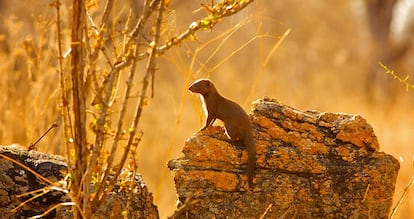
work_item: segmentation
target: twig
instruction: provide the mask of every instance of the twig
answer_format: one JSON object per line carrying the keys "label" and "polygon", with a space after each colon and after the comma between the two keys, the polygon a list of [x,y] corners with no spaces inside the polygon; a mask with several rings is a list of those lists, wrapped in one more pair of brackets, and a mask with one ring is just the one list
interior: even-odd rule
{"label": "twig", "polygon": [[28,147],[28,151],[34,150],[36,148],[36,144],[51,130],[54,128],[58,127],[58,121],[55,121],[40,137],[34,142],[29,145]]}
{"label": "twig", "polygon": [[59,203],[51,207],[47,210],[41,214],[40,215],[36,215],[29,218],[30,219],[35,219],[44,217],[50,213],[52,211],[61,206],[73,206],[77,207],[83,218],[87,218],[86,217],[83,213],[82,215],[82,211],[80,211],[79,207],[76,203],[72,202],[66,202],[62,203]]}
{"label": "twig", "polygon": [[212,29],[217,23],[221,21],[222,18],[233,15],[243,9],[255,0],[246,0],[244,1],[224,1],[220,2],[213,6],[209,7],[213,9],[209,15],[205,18],[191,23],[186,31],[177,36],[172,38],[163,45],[157,48],[157,54],[159,55],[164,54],[166,50],[170,49],[171,47],[179,44],[186,39],[195,34],[198,30],[203,29]]}
{"label": "twig", "polygon": [[[72,48],[70,64],[72,84],[73,88],[72,89],[74,122],[74,140],[75,166],[72,170],[73,178],[74,179],[72,184],[74,192],[82,188],[83,193],[79,193],[77,199],[81,205],[82,208],[87,217],[91,216],[91,212],[89,212],[89,186],[90,181],[86,181],[87,183],[82,184],[83,173],[86,171],[87,165],[86,161],[89,153],[86,146],[87,142],[85,102],[84,72],[85,66],[85,62],[83,53],[84,49],[82,41],[84,34],[84,25],[85,15],[84,0],[74,0],[72,6],[72,18],[71,41],[71,50]],[[74,207],[74,218],[80,218],[81,214]]]}
{"label": "twig", "polygon": [[243,26],[246,22],[241,23],[243,24],[239,23],[230,29],[226,31],[218,36],[206,42],[202,45],[198,47],[194,53],[193,58],[190,66],[194,66],[194,61],[196,61],[195,57],[196,57],[199,52],[203,49],[207,47],[212,43],[216,41],[221,38],[223,38],[219,44],[206,60],[199,63],[200,67],[199,68],[194,74],[194,75],[198,75],[201,71],[213,72],[209,68],[208,70],[206,65],[211,61],[214,57],[227,42],[230,37],[243,27]]}
{"label": "twig", "polygon": [[191,206],[200,202],[200,200],[192,201],[192,193],[190,193],[188,197],[186,199],[183,205],[181,206],[176,210],[175,211],[172,216],[168,217],[168,219],[172,219],[179,218],[185,211],[186,210]]}
{"label": "twig", "polygon": [[10,211],[13,213],[15,213],[16,212],[23,207],[23,206],[32,201],[50,192],[52,190],[46,190],[48,189],[43,190],[43,189],[41,190],[42,192],[38,194],[33,196],[26,200],[22,202],[17,206]]}
{"label": "twig", "polygon": [[414,184],[414,175],[410,180],[408,184],[404,189],[403,193],[398,201],[394,207],[389,218],[392,219],[393,219],[396,214],[398,209],[402,203],[408,193],[408,192]]}
{"label": "twig", "polygon": [[255,92],[259,82],[263,77],[264,72],[266,67],[274,53],[275,53],[281,44],[287,37],[291,30],[291,28],[288,28],[280,38],[273,46],[269,53],[267,55],[261,66],[261,68],[256,77],[250,90],[248,95],[247,96],[243,105],[247,105],[249,100],[251,100],[251,99]]}
{"label": "twig", "polygon": [[271,204],[269,204],[269,205],[261,216],[260,219],[264,219],[266,215],[269,211],[273,205]]}
{"label": "twig", "polygon": [[73,137],[72,127],[70,114],[68,104],[68,91],[66,78],[63,71],[63,65],[62,61],[63,57],[62,52],[61,26],[60,15],[60,1],[56,0],[55,7],[56,5],[57,23],[57,30],[58,52],[58,68],[60,80],[61,94],[61,114],[63,118],[64,133],[66,150],[67,154],[68,164],[68,170],[72,170],[73,158],[70,154],[70,145],[71,145],[70,141]]}
{"label": "twig", "polygon": [[[140,187],[139,190],[143,189],[141,188],[139,184],[135,183],[135,181],[137,174],[137,170],[138,168],[136,163],[137,147],[137,146],[131,148],[131,158],[132,164],[130,168],[131,170],[132,168],[132,173],[131,179],[132,185],[130,189],[130,191],[134,191],[137,187]],[[130,192],[127,198],[126,210],[127,209],[131,209],[131,207],[133,204],[132,199],[133,201],[133,197],[137,194],[133,192]],[[143,133],[144,132],[141,132],[141,137],[140,135],[139,139],[142,139]]]}
{"label": "twig", "polygon": [[414,84],[412,84],[408,83],[409,75],[408,75],[403,79],[396,74],[395,73],[394,71],[390,69],[385,65],[381,62],[378,62],[379,65],[384,69],[386,74],[388,74],[392,75],[394,79],[398,80],[399,82],[404,84],[406,88],[406,91],[408,91],[408,89],[414,89]]}
{"label": "twig", "polygon": [[368,194],[370,188],[370,184],[369,183],[364,194],[364,196],[361,202],[364,203]]}
{"label": "twig", "polygon": [[263,65],[263,67],[267,66],[267,65],[270,60],[270,59],[281,44],[286,39],[289,34],[291,30],[291,28],[288,28],[281,37],[275,44],[270,51],[267,56],[265,60],[262,65]]}

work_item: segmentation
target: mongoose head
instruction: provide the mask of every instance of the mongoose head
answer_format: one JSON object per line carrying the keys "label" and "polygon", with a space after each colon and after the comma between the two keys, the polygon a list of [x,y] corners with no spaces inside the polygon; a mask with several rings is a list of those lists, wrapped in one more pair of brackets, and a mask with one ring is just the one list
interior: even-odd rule
{"label": "mongoose head", "polygon": [[215,90],[215,88],[212,82],[208,79],[200,79],[196,81],[189,87],[189,90],[194,93],[198,93],[204,96],[208,95],[209,92]]}

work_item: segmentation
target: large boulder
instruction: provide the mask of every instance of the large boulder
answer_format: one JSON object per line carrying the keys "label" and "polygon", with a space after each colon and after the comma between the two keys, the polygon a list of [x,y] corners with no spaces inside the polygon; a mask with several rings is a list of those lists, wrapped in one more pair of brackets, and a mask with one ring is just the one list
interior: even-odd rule
{"label": "large boulder", "polygon": [[[213,126],[192,136],[185,143],[182,156],[169,162],[168,166],[176,174],[174,178],[179,199],[185,205],[175,214],[180,217],[197,218],[257,218],[265,214],[267,218],[387,218],[392,204],[392,199],[400,163],[392,156],[379,151],[379,144],[371,126],[361,116],[339,113],[324,113],[313,111],[302,111],[283,105],[272,99],[265,98],[254,102],[251,118],[253,122],[257,156],[257,165],[254,188],[250,190],[247,184],[246,168],[247,152],[238,146],[232,145],[225,135],[223,127]],[[192,201],[185,201],[190,196]]]}

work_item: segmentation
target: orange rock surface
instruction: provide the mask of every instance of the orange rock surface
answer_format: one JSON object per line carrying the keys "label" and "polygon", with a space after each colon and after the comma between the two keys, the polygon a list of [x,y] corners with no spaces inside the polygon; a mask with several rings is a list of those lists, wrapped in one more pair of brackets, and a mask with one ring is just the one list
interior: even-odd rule
{"label": "orange rock surface", "polygon": [[276,100],[265,98],[254,102],[251,117],[253,123],[257,157],[254,187],[251,191],[247,187],[246,166],[247,154],[242,145],[232,145],[225,135],[223,127],[213,126],[191,136],[184,145],[182,157],[169,161],[169,167],[173,170],[179,199],[183,203],[191,193],[193,203],[184,213],[190,218],[221,218],[225,217],[258,218],[268,209],[266,218],[387,218],[391,205],[399,164],[397,160],[391,156],[379,151],[379,144],[372,128],[362,116],[339,113],[324,113],[313,111],[302,111],[280,104]]}

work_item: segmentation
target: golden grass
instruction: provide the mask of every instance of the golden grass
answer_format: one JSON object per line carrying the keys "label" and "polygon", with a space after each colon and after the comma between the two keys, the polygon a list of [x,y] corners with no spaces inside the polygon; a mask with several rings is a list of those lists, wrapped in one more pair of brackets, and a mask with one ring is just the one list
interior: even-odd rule
{"label": "golden grass", "polygon": [[[171,215],[175,208],[176,196],[172,177],[165,164],[168,160],[178,156],[185,139],[201,127],[203,116],[198,97],[188,94],[187,87],[195,78],[212,77],[221,93],[241,103],[248,111],[251,101],[264,96],[272,97],[295,108],[360,114],[372,124],[381,144],[381,150],[400,159],[401,167],[396,187],[394,202],[399,198],[413,175],[413,159],[414,112],[412,102],[413,90],[405,92],[405,87],[383,72],[386,83],[393,84],[394,93],[392,98],[366,76],[371,65],[382,60],[372,60],[370,39],[362,15],[357,12],[349,12],[353,9],[346,3],[304,3],[300,0],[281,3],[256,0],[254,4],[241,13],[223,22],[211,30],[197,34],[192,41],[185,41],[178,47],[170,49],[162,58],[156,74],[154,99],[149,99],[138,129],[144,133],[142,141],[137,150],[138,171],[142,174],[155,198],[162,218]],[[0,144],[5,145],[16,143],[28,145],[40,136],[56,119],[58,114],[59,92],[57,68],[56,30],[53,9],[34,2],[34,7],[2,11],[1,17],[5,19],[4,27],[5,31],[0,38],[0,43],[8,47],[0,52],[1,64],[0,93]],[[171,19],[164,24],[171,36],[187,28],[189,23],[205,15],[205,11],[191,12],[200,7],[198,2],[173,2],[169,9],[176,11],[168,13]],[[65,154],[63,134],[61,126],[47,135],[38,145],[38,150],[59,154]],[[405,218],[414,214],[414,193],[410,191],[394,217]],[[113,18],[125,22],[128,10],[117,4],[120,14]],[[63,2],[62,17],[69,16],[68,3]],[[104,64],[99,63],[101,73],[107,71]],[[121,91],[126,76],[120,76]],[[62,50],[66,51],[69,45],[64,42]],[[121,97],[115,96],[115,101],[121,101]],[[99,11],[101,5],[97,5],[95,11]],[[401,72],[403,76],[413,72]],[[142,81],[134,81],[138,86]],[[348,17],[345,23],[342,17]],[[128,118],[133,116],[129,111]]]}

